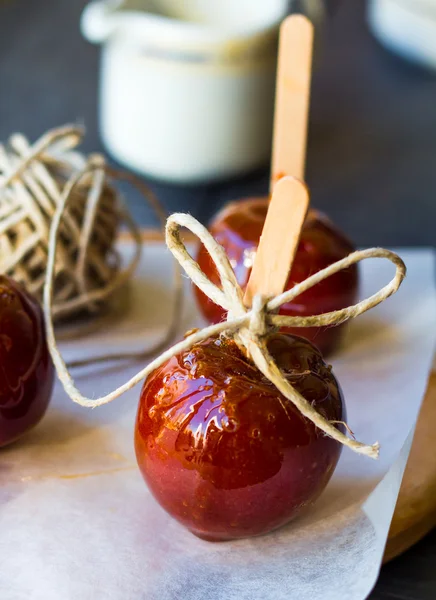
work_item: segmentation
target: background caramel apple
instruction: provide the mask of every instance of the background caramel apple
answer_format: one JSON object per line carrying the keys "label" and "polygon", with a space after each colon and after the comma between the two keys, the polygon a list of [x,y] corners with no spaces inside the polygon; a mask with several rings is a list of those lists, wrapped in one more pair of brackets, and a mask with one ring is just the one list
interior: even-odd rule
{"label": "background caramel apple", "polygon": [[39,422],[46,410],[51,396],[54,379],[54,369],[47,347],[42,310],[38,302],[9,277],[0,276],[0,447],[12,442],[20,437]]}
{"label": "background caramel apple", "polygon": [[[268,198],[252,198],[231,203],[218,214],[210,226],[210,231],[215,238],[226,250],[240,286],[245,287],[248,281],[268,208]],[[310,210],[303,227],[297,251],[287,284],[287,290],[316,272],[345,257],[355,250],[352,244],[333,224],[326,216],[316,210]],[[348,269],[340,272],[321,282],[281,308],[280,314],[298,316],[315,315],[343,308],[356,302],[358,293],[358,267],[354,265]],[[332,352],[338,347],[345,325],[335,327],[286,329],[290,333],[295,333],[312,341],[325,354]],[[209,322],[219,322],[225,318],[225,312],[195,287],[195,292],[201,312]],[[201,246],[198,252],[197,260],[201,268],[215,284],[219,284],[218,273],[205,248]]]}

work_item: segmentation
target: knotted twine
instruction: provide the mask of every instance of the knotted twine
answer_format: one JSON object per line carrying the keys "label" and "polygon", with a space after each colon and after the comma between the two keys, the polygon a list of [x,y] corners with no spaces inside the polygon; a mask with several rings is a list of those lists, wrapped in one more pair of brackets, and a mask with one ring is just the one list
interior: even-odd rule
{"label": "knotted twine", "polygon": [[[176,213],[169,217],[166,226],[166,244],[192,281],[213,301],[228,312],[227,321],[212,325],[193,333],[161,354],[127,382],[108,394],[96,399],[87,398],[80,393],[63,360],[56,343],[52,319],[52,286],[55,252],[49,257],[44,295],[44,309],[48,344],[58,376],[66,392],[74,402],[86,407],[94,408],[110,402],[132,388],[171,358],[212,336],[225,335],[232,336],[266,378],[274,385],[281,394],[296,406],[301,413],[327,435],[356,452],[377,459],[379,452],[379,442],[368,445],[347,437],[332,423],[320,415],[317,411],[284,377],[268,350],[267,345],[268,336],[281,327],[315,327],[337,325],[358,316],[381,303],[397,291],[406,274],[406,267],[400,257],[393,252],[380,248],[357,251],[311,276],[291,289],[273,298],[254,297],[252,307],[244,307],[243,292],[238,283],[225,251],[215,240],[205,227],[190,215]],[[390,283],[368,298],[356,304],[343,309],[314,316],[277,316],[276,311],[283,305],[330,276],[368,258],[386,258],[396,266],[396,273]],[[212,283],[189,253],[180,236],[180,227],[187,228],[198,237],[209,253],[219,273],[222,289]],[[55,245],[59,223],[59,218],[52,223],[51,239]]]}

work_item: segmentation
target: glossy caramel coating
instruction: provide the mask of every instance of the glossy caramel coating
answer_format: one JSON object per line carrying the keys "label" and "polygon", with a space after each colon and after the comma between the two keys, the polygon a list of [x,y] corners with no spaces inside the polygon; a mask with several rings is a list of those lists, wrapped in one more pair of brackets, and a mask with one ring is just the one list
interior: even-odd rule
{"label": "glossy caramel coating", "polygon": [[[253,536],[268,532],[291,520],[301,509],[315,500],[329,481],[339,458],[341,446],[318,429],[299,412],[258,370],[242,353],[233,340],[210,338],[186,352],[172,358],[150,376],[142,389],[135,430],[135,445],[138,464],[151,492],[166,511],[198,536],[211,540],[223,540]],[[295,336],[276,334],[270,338],[269,349],[288,380],[326,419],[339,422],[345,419],[342,394],[331,369],[325,364],[319,351],[308,341]]]}
{"label": "glossy caramel coating", "polygon": [[54,369],[47,347],[41,306],[24,289],[9,278],[0,275],[0,447],[12,442],[38,423],[46,411],[51,395],[54,379]]}
{"label": "glossy caramel coating", "polygon": [[[230,204],[217,215],[209,229],[212,234],[227,252],[239,284],[244,288],[248,281],[256,250],[266,216],[268,205],[268,198],[252,198]],[[355,249],[349,240],[320,212],[311,210],[306,219],[293,265],[287,285],[287,289],[304,280],[314,273],[347,256]],[[344,308],[358,301],[358,269],[355,265],[326,279],[281,308],[280,314],[295,316],[310,316]],[[335,351],[340,342],[344,326],[324,328],[289,328],[284,331],[305,337],[314,343],[325,354]],[[225,317],[225,311],[214,303],[195,287],[195,292],[201,311],[206,319],[213,323],[222,321]],[[214,283],[219,284],[219,277],[215,267],[206,249],[202,246],[198,250],[197,260],[201,268]]]}

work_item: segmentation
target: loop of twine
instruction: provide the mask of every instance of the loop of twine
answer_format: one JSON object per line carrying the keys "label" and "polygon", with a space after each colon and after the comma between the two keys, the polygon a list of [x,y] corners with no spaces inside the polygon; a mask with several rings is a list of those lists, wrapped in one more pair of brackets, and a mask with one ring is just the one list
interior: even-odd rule
{"label": "loop of twine", "polygon": [[[43,309],[46,322],[51,325],[53,340],[54,332],[52,308],[53,298],[53,285],[55,274],[57,241],[64,214],[74,190],[83,178],[89,175],[94,175],[93,182],[95,189],[91,188],[91,195],[98,199],[101,185],[103,185],[105,173],[117,179],[129,182],[148,198],[149,202],[162,225],[165,226],[166,214],[155,196],[148,187],[133,176],[126,172],[109,167],[101,155],[96,154],[89,157],[84,167],[69,180],[64,189],[56,212],[52,220],[49,237],[46,277],[43,294]],[[174,289],[174,300],[170,319],[164,335],[156,345],[144,351],[111,353],[68,362],[69,368],[77,367],[114,360],[135,359],[145,358],[157,352],[167,345],[174,336],[178,326],[178,317],[180,312],[183,292],[183,284],[180,265],[174,261],[173,285]],[[133,257],[125,268],[103,289],[98,289],[89,291],[83,285],[81,298],[72,300],[66,305],[69,310],[75,309],[77,304],[85,301],[88,306],[92,305],[110,295],[129,281],[138,266],[141,256],[142,240],[140,231],[126,207],[120,203],[118,209],[124,220],[128,224],[135,243],[135,251]],[[85,236],[78,262],[78,268],[85,259],[87,242],[91,233],[90,228],[93,221],[93,216],[86,213],[84,226]],[[90,201],[90,213],[96,210],[96,202]],[[48,294],[50,301],[45,300]]]}
{"label": "loop of twine", "polygon": [[[68,370],[56,345],[51,315],[53,259],[49,262],[44,293],[44,305],[48,343],[57,372],[66,392],[74,402],[87,407],[96,407],[110,402],[132,388],[175,355],[188,350],[209,337],[223,334],[232,335],[237,343],[243,347],[257,367],[282,395],[294,404],[303,415],[327,435],[356,452],[374,458],[378,457],[379,443],[368,445],[349,438],[323,417],[316,410],[284,377],[267,348],[267,338],[270,331],[281,326],[304,327],[335,325],[357,316],[378,305],[398,290],[406,274],[406,268],[400,257],[394,253],[380,248],[358,251],[320,271],[300,284],[272,299],[266,299],[256,296],[251,309],[244,307],[242,292],[224,249],[217,243],[208,230],[191,216],[186,214],[174,214],[167,220],[166,231],[167,246],[193,282],[212,300],[229,312],[227,321],[207,327],[190,335],[161,354],[127,382],[109,394],[96,399],[88,399],[79,392]],[[281,306],[333,274],[367,258],[386,258],[396,266],[396,273],[390,283],[368,298],[345,309],[308,317],[294,317],[280,316],[275,313]],[[180,237],[180,227],[187,228],[198,237],[209,253],[220,275],[222,289],[211,282],[188,252]],[[52,241],[56,238],[55,224],[52,230]]]}

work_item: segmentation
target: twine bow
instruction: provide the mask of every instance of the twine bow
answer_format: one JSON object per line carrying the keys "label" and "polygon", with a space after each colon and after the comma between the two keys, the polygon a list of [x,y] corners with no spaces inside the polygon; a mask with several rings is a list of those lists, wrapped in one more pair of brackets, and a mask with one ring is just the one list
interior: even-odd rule
{"label": "twine bow", "polygon": [[[266,378],[271,381],[278,391],[298,408],[300,412],[327,435],[358,453],[377,459],[379,451],[379,444],[366,445],[346,436],[333,424],[320,415],[304,397],[296,391],[283,375],[267,349],[267,338],[270,333],[280,327],[307,327],[337,325],[357,316],[378,305],[398,290],[406,274],[406,267],[399,256],[385,249],[375,248],[356,252],[322,270],[285,292],[271,299],[255,296],[251,309],[244,306],[243,292],[238,283],[226,253],[204,226],[188,214],[173,214],[166,222],[166,242],[169,249],[191,279],[209,298],[228,312],[227,320],[195,332],[165,351],[131,379],[116,390],[100,398],[92,400],[83,396],[76,387],[56,346],[51,315],[51,301],[50,282],[54,272],[49,263],[44,298],[48,343],[57,372],[65,390],[72,400],[83,406],[95,407],[108,403],[133,387],[172,357],[191,348],[196,344],[210,337],[225,333],[234,337],[236,342],[245,349],[250,358]],[[276,311],[283,305],[330,276],[367,258],[386,258],[396,266],[396,273],[390,283],[368,298],[356,304],[337,311],[306,317],[277,315]],[[221,281],[221,289],[210,281],[190,254],[180,238],[180,227],[187,228],[198,237],[209,253],[218,271]]]}

